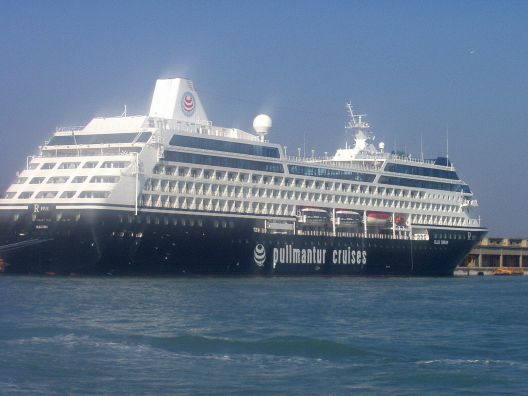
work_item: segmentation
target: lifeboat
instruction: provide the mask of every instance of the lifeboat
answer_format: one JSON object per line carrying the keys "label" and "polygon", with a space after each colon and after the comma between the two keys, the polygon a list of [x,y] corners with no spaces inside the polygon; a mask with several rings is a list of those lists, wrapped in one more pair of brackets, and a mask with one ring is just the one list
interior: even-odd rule
{"label": "lifeboat", "polygon": [[387,224],[390,218],[390,214],[388,213],[376,212],[371,212],[367,213],[367,224],[373,226],[383,226]]}
{"label": "lifeboat", "polygon": [[324,209],[318,208],[313,208],[308,207],[300,209],[300,219],[299,219],[301,223],[305,223],[307,225],[318,226],[322,226],[327,224],[329,220],[329,216],[328,212]]}
{"label": "lifeboat", "polygon": [[336,221],[336,225],[340,227],[353,227],[359,225],[361,219],[361,215],[357,212],[351,210],[341,209],[337,209],[335,212]]}

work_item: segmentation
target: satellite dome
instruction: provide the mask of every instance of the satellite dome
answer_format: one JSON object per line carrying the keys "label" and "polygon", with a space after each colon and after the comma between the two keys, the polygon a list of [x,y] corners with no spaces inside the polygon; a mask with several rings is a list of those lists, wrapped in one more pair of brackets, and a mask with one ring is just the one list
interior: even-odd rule
{"label": "satellite dome", "polygon": [[265,114],[261,114],[257,116],[256,116],[253,122],[253,127],[257,133],[264,133],[264,134],[268,133],[272,126],[272,121],[271,117]]}

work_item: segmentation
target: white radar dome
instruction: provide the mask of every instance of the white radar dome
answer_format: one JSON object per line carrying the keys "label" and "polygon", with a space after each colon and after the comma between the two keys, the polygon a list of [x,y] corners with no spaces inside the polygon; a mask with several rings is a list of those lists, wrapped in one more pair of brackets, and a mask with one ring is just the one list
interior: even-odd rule
{"label": "white radar dome", "polygon": [[265,114],[261,114],[257,116],[256,116],[253,122],[253,127],[257,133],[263,133],[265,134],[269,132],[269,131],[272,127],[272,121],[271,117]]}
{"label": "white radar dome", "polygon": [[385,147],[385,143],[384,142],[380,142],[379,145],[379,149],[383,151]]}

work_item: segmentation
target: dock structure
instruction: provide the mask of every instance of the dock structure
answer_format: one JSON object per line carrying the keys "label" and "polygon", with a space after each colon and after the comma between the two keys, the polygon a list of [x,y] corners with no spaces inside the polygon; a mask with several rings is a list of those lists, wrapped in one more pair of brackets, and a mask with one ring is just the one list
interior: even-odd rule
{"label": "dock structure", "polygon": [[455,270],[455,275],[528,275],[528,239],[510,238],[500,238],[486,237],[469,254],[464,263]]}

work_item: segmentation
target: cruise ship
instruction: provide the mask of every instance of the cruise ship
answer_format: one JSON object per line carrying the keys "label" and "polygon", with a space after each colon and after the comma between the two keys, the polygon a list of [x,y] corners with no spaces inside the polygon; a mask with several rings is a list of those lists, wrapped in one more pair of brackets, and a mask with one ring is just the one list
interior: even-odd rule
{"label": "cruise ship", "polygon": [[191,79],[157,79],[148,115],[94,118],[86,126],[58,128],[27,162],[0,200],[0,271],[8,273],[73,274],[127,274],[357,275],[451,276],[455,268],[486,233],[476,212],[478,204],[469,186],[460,178],[451,162],[445,157],[427,160],[386,152],[384,144],[374,145],[370,125],[347,104],[346,145],[333,155],[321,157],[288,154],[285,147],[268,140],[273,120],[266,114],[257,115],[253,122],[254,132],[216,126],[210,121]]}

